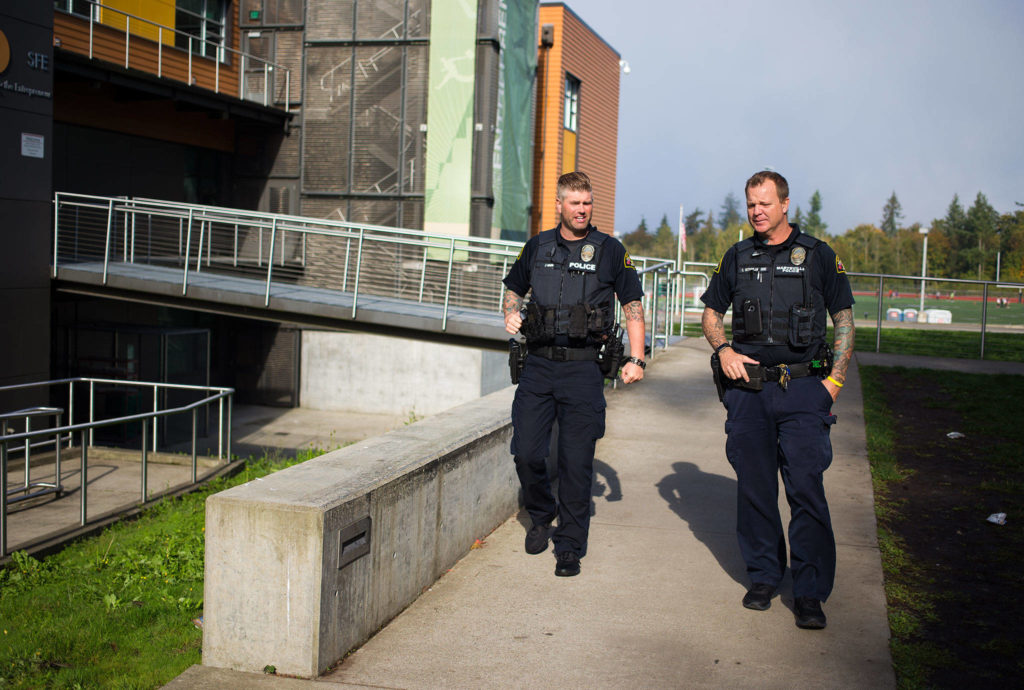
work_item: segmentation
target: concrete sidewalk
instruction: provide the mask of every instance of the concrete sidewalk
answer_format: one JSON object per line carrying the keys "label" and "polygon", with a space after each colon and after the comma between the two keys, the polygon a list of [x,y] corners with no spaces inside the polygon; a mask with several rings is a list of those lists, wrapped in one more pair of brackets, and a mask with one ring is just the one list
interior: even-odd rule
{"label": "concrete sidewalk", "polygon": [[[768,612],[749,611],[739,604],[748,584],[735,540],[735,477],[724,456],[724,409],[717,400],[708,367],[708,345],[694,337],[657,356],[642,383],[610,391],[606,436],[598,443],[593,517],[588,554],[577,578],[555,578],[553,551],[530,557],[523,550],[526,517],[512,518],[491,534],[399,616],[323,678],[308,681],[194,666],[169,684],[169,688],[306,688],[320,686],[408,688],[691,687],[794,687],[883,688],[895,686],[888,646],[888,628],[866,450],[859,375],[854,364],[835,411],[839,419],[832,432],[835,459],[825,476],[838,545],[838,574],[834,593],[825,606],[830,625],[821,632],[795,628],[789,578]],[[784,517],[789,516],[784,497],[780,497]]]}

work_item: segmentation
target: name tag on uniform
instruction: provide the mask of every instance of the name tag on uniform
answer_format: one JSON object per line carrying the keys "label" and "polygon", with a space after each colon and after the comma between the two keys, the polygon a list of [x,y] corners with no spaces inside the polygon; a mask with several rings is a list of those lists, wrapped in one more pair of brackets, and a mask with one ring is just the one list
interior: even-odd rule
{"label": "name tag on uniform", "polygon": [[795,266],[784,265],[776,267],[776,273],[789,274],[802,274],[806,268],[803,266]]}
{"label": "name tag on uniform", "polygon": [[569,270],[592,273],[596,271],[596,264],[592,263],[576,262],[569,262]]}

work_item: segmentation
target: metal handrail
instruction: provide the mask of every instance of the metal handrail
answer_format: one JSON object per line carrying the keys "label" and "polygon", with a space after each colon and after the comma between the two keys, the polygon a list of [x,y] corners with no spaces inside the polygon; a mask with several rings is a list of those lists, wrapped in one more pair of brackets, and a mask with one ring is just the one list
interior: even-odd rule
{"label": "metal handrail", "polygon": [[[81,0],[92,7],[88,12],[89,32],[89,58],[94,60],[94,25],[98,24],[115,31],[121,31],[117,27],[97,20],[97,9],[123,16],[125,20],[125,57],[124,68],[129,69],[130,63],[131,22],[135,21],[150,25],[157,28],[157,77],[163,77],[163,34],[165,30],[188,38],[188,84],[193,85],[194,74],[192,69],[193,41],[198,41],[204,45],[212,45],[216,56],[199,55],[200,58],[213,60],[215,71],[214,92],[220,93],[220,66],[222,53],[230,53],[239,57],[244,61],[253,61],[263,65],[264,80],[263,105],[270,106],[271,77],[274,70],[283,71],[285,80],[284,102],[286,112],[290,112],[291,91],[290,69],[273,62],[214,41],[191,34],[130,13],[118,8],[108,6],[97,0]],[[245,98],[245,63],[239,65],[238,90],[237,97],[242,100],[253,100]],[[84,19],[81,15],[58,7],[54,9],[69,15]],[[145,41],[151,40],[135,34],[136,39]],[[175,45],[174,50],[183,50]]]}
{"label": "metal handrail", "polygon": [[[63,424],[59,414],[56,426],[44,429],[26,428],[25,432],[0,434],[0,510],[0,558],[7,556],[7,497],[11,492],[8,487],[8,445],[20,441],[30,445],[32,439],[53,437],[56,442],[57,472],[54,490],[59,492],[61,439],[67,436],[69,449],[76,433],[81,435],[80,525],[85,526],[88,520],[88,448],[93,445],[95,429],[133,422],[141,422],[141,501],[148,501],[148,482],[149,420],[152,420],[153,452],[157,450],[157,423],[160,418],[191,412],[191,486],[199,482],[197,446],[198,410],[216,402],[218,406],[218,433],[217,459],[230,458],[231,436],[231,414],[234,388],[136,381],[89,377],[74,377],[0,387],[0,393],[69,384],[68,424]],[[132,387],[153,388],[154,407],[152,411],[99,420],[95,419],[95,384]],[[202,391],[209,394],[200,399],[182,406],[160,410],[158,406],[159,389]],[[89,385],[88,418],[86,422],[74,423],[75,410],[74,386],[77,382]],[[35,408],[42,414],[50,414],[63,408]],[[0,416],[0,418],[25,415],[25,409]],[[26,465],[26,482],[29,471]]]}
{"label": "metal handrail", "polygon": [[[183,294],[187,294],[193,273],[204,269],[254,278],[253,269],[262,270],[265,307],[269,307],[276,281],[313,285],[326,284],[353,294],[353,317],[357,315],[362,294],[389,294],[379,284],[396,282],[401,266],[396,262],[416,257],[401,256],[403,248],[418,252],[416,301],[433,301],[441,305],[441,329],[445,331],[452,306],[500,309],[502,291],[498,275],[493,281],[475,280],[477,292],[455,299],[455,270],[464,264],[504,269],[518,255],[523,243],[497,239],[447,235],[373,225],[138,198],[106,197],[58,192],[55,196],[53,278],[63,264],[79,261],[84,253],[90,261],[103,261],[105,284],[111,263],[181,265]],[[315,238],[328,244],[322,253],[333,253],[330,263],[307,250],[307,244]],[[366,254],[384,251],[393,259],[392,263],[367,265]],[[274,253],[267,256],[262,248],[266,232],[271,235]],[[344,273],[333,278],[324,274],[341,263]],[[436,267],[436,275],[427,275],[427,263]],[[196,235],[205,238],[194,254]],[[162,242],[156,253],[138,247],[153,247]],[[162,224],[163,237],[158,240],[156,226]],[[289,259],[288,245],[296,254]],[[462,282],[475,278],[466,273]]]}
{"label": "metal handrail", "polygon": [[[30,437],[24,440],[24,479],[21,487],[9,488],[2,494],[5,503],[12,503],[52,493],[59,493],[63,490],[60,483],[61,473],[61,449],[60,436],[56,435],[52,441],[43,440],[33,444]],[[33,447],[48,446],[51,442],[54,446],[55,476],[55,482],[31,482],[31,456]],[[31,419],[35,417],[56,417],[58,427],[60,426],[64,408],[38,406],[1,414],[0,421],[12,419],[24,419],[26,432],[31,430]],[[5,434],[7,429],[5,424],[0,430],[0,434]],[[7,498],[14,494],[15,498]],[[36,492],[32,489],[41,489]]]}

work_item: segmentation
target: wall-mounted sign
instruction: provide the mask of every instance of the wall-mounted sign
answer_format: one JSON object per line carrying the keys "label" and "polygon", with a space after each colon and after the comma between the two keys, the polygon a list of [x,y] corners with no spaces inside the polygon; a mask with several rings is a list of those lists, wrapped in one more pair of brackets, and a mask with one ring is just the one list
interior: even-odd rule
{"label": "wall-mounted sign", "polygon": [[38,158],[44,158],[45,152],[45,138],[41,135],[22,133],[21,138],[21,155],[25,157]]}
{"label": "wall-mounted sign", "polygon": [[0,75],[6,70],[10,63],[10,45],[6,36],[2,30],[0,30]]}

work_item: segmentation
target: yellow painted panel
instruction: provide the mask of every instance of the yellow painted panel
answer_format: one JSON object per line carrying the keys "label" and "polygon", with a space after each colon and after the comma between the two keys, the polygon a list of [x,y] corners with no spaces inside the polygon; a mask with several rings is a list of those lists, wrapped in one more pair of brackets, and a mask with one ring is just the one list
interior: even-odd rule
{"label": "yellow painted panel", "polygon": [[[104,0],[105,9],[101,9],[100,23],[124,32],[127,24],[130,28],[130,34],[157,42],[160,36],[159,26],[165,27],[162,36],[164,45],[174,45],[174,33],[171,29],[175,27],[175,0]],[[131,20],[125,15],[132,15]]]}
{"label": "yellow painted panel", "polygon": [[563,130],[563,144],[562,157],[561,174],[576,171],[577,155],[577,133],[567,129]]}

